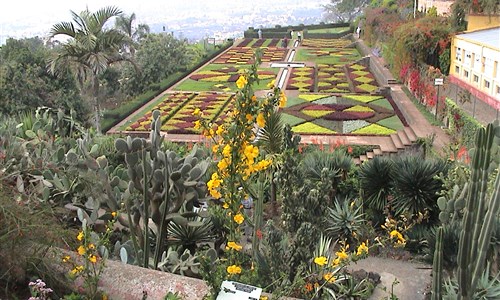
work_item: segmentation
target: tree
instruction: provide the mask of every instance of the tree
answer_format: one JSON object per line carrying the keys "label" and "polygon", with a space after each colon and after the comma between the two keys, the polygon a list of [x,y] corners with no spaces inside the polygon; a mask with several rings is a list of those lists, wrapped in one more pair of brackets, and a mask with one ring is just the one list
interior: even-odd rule
{"label": "tree", "polygon": [[159,33],[161,34],[148,34],[140,44],[137,50],[136,57],[136,61],[141,70],[140,74],[134,73],[132,69],[125,70],[123,74],[123,88],[127,94],[136,94],[142,92],[153,84],[158,83],[179,70],[185,70],[190,63],[190,52],[187,41],[177,39],[170,34]]}
{"label": "tree", "polygon": [[133,58],[135,55],[136,49],[141,40],[145,38],[146,35],[150,33],[150,27],[146,24],[138,24],[134,29],[133,22],[135,21],[136,17],[135,13],[130,14],[129,16],[125,15],[119,16],[116,20],[115,25],[116,29],[120,31],[125,34],[126,38],[124,44],[125,51],[129,52]]}
{"label": "tree", "polygon": [[352,22],[356,17],[360,15],[363,10],[370,2],[370,0],[330,0],[330,4],[322,5],[328,15],[327,18],[335,22]]}
{"label": "tree", "polygon": [[6,42],[0,49],[0,114],[4,114],[8,115],[23,111],[28,111],[41,106],[45,106],[53,108],[60,108],[69,113],[70,110],[74,110],[80,121],[84,121],[87,114],[85,107],[82,103],[78,90],[73,77],[68,73],[62,73],[60,77],[55,77],[47,71],[46,66],[51,50],[44,45],[43,41],[39,37],[23,39],[18,40],[10,38]]}
{"label": "tree", "polygon": [[53,26],[50,35],[52,37],[61,35],[69,38],[67,42],[63,43],[61,47],[56,48],[57,53],[49,62],[49,70],[54,74],[59,74],[68,67],[76,77],[80,85],[81,93],[84,94],[86,85],[90,85],[90,96],[86,95],[93,100],[95,115],[95,124],[97,132],[100,132],[100,115],[101,113],[99,91],[99,76],[105,72],[110,65],[127,60],[129,60],[122,56],[119,51],[125,40],[125,36],[117,30],[105,26],[111,18],[119,16],[123,13],[117,7],[105,7],[93,13],[87,9],[78,14],[72,11],[73,22],[62,22]]}

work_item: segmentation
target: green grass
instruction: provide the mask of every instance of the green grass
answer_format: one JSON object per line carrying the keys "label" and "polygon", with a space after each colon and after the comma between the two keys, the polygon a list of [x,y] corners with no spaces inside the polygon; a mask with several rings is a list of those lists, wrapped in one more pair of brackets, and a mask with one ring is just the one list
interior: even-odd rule
{"label": "green grass", "polygon": [[284,123],[291,125],[289,126],[294,126],[298,124],[302,123],[306,120],[284,113],[282,115],[282,119]]}
{"label": "green grass", "polygon": [[400,130],[404,129],[404,126],[401,121],[397,115],[378,121],[377,124],[379,124],[388,128],[396,130]]}
{"label": "green grass", "polygon": [[308,102],[304,100],[297,97],[288,97],[287,100],[286,106],[284,107],[290,107],[298,104]]}
{"label": "green grass", "polygon": [[387,99],[379,99],[381,100],[376,100],[369,103],[371,104],[379,106],[392,110],[394,110],[394,109],[391,104]]}
{"label": "green grass", "polygon": [[[222,83],[220,82],[215,82],[197,81],[187,78],[184,81],[174,88],[175,91],[223,91],[214,87],[215,84]],[[236,88],[236,87],[234,83],[229,83],[225,82],[224,85],[232,89],[230,90],[235,92]]]}
{"label": "green grass", "polygon": [[347,31],[351,30],[350,29],[349,27],[339,27],[335,28],[328,28],[314,29],[308,30],[308,33],[339,33]]}

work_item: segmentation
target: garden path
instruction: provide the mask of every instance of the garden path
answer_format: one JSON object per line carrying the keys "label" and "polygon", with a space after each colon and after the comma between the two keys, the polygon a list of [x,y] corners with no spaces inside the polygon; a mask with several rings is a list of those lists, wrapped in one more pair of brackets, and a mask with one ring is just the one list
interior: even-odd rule
{"label": "garden path", "polygon": [[[355,271],[363,269],[368,272],[373,272],[378,273],[381,277],[381,281],[370,298],[371,300],[390,299],[392,288],[394,295],[403,300],[413,300],[426,299],[430,289],[432,268],[430,265],[414,262],[393,259],[389,258],[373,257],[370,256],[355,263],[349,266],[349,269]],[[398,284],[392,284],[397,280]]]}

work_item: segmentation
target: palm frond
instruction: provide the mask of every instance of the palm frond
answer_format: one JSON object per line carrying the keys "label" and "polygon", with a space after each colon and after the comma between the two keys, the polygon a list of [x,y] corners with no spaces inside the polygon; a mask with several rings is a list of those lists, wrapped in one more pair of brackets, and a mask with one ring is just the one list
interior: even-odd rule
{"label": "palm frond", "polygon": [[62,23],[55,24],[52,28],[50,32],[50,37],[53,37],[57,35],[65,35],[71,37],[75,37],[77,33],[76,32],[73,23],[69,22],[60,22]]}
{"label": "palm frond", "polygon": [[278,153],[282,150],[283,136],[283,132],[284,124],[281,117],[281,112],[277,111],[272,111],[268,118],[267,118],[265,126],[258,131],[257,138],[259,145],[269,154],[273,154]]}
{"label": "palm frond", "polygon": [[92,25],[94,25],[93,29],[98,29],[96,30],[101,31],[105,24],[110,18],[120,16],[123,12],[118,8],[114,6],[108,6],[103,8],[102,8],[95,12],[91,17],[91,21]]}

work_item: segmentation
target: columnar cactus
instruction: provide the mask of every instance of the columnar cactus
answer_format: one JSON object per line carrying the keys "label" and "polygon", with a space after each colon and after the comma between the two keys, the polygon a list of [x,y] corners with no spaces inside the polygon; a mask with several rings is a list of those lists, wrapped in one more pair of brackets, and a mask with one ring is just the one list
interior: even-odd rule
{"label": "columnar cactus", "polygon": [[500,209],[500,173],[497,173],[496,178],[491,196],[488,198],[488,184],[489,178],[492,172],[497,172],[500,146],[500,127],[497,122],[494,124],[490,124],[485,128],[479,130],[476,137],[476,147],[474,151],[471,166],[472,171],[466,198],[465,211],[462,226],[462,230],[459,243],[458,264],[458,272],[459,294],[460,299],[471,299],[476,289],[477,282],[479,277],[484,270],[486,258],[486,253],[488,249],[494,225]]}
{"label": "columnar cactus", "polygon": [[432,278],[433,276],[432,287],[432,291],[431,300],[438,300],[442,299],[441,297],[442,283],[443,253],[443,232],[444,230],[442,226],[440,226],[437,231],[436,236],[436,243],[433,261]]}

